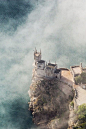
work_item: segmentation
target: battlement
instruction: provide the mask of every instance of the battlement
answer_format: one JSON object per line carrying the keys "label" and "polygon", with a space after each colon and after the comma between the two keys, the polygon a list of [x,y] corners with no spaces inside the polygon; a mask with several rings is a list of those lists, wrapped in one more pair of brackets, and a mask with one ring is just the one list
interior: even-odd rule
{"label": "battlement", "polygon": [[47,64],[46,69],[57,69],[57,64],[48,63],[48,66]]}

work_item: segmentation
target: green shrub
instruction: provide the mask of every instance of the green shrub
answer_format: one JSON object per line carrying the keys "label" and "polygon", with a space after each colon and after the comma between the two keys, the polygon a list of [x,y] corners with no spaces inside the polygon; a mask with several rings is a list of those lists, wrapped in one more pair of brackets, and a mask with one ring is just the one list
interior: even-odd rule
{"label": "green shrub", "polygon": [[74,102],[72,101],[71,100],[70,105],[74,107]]}
{"label": "green shrub", "polygon": [[85,84],[86,82],[86,73],[84,72],[82,72],[81,75],[80,75],[76,77],[75,78],[75,83],[77,84],[80,83],[78,84],[82,83]]}
{"label": "green shrub", "polygon": [[79,121],[79,123],[82,123],[86,122],[86,104],[83,104],[79,106],[77,111],[76,114],[77,112],[77,117]]}
{"label": "green shrub", "polygon": [[86,129],[86,122],[81,124],[80,124],[75,127],[72,128],[74,129]]}

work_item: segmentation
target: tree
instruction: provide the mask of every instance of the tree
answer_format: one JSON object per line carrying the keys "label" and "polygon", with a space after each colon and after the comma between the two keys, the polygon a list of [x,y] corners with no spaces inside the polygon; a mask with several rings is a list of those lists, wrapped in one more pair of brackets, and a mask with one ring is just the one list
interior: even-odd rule
{"label": "tree", "polygon": [[86,104],[83,104],[79,106],[77,111],[77,115],[79,122],[79,123],[83,123],[86,122]]}
{"label": "tree", "polygon": [[82,72],[81,75],[80,75],[76,77],[75,78],[75,83],[77,84],[80,83],[78,84],[82,83],[85,84],[86,82],[86,73],[84,72]]}

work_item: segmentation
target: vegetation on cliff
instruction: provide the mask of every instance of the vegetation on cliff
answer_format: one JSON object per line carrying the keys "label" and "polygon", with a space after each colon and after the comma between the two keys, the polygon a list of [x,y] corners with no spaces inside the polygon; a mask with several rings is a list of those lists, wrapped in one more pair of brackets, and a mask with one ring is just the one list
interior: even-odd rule
{"label": "vegetation on cliff", "polygon": [[31,98],[29,106],[33,113],[33,119],[35,124],[40,125],[41,125],[41,129],[43,126],[43,128],[45,127],[47,129],[47,128],[52,129],[62,129],[67,128],[68,119],[69,115],[69,104],[72,99],[73,99],[73,95],[72,88],[70,88],[70,87],[66,85],[68,88],[68,90],[71,89],[69,95],[64,93],[61,89],[60,81],[59,84],[57,79],[52,79],[54,80],[45,80],[39,81],[35,83],[33,83],[30,87],[30,91],[31,97],[29,98]]}
{"label": "vegetation on cliff", "polygon": [[74,127],[74,129],[86,129],[86,104],[81,104],[83,105],[78,106],[78,110],[76,112],[76,116],[77,126]]}
{"label": "vegetation on cliff", "polygon": [[78,83],[81,84],[81,83],[86,84],[86,73],[84,72],[82,72],[81,75],[80,75],[76,77],[75,78],[75,83],[78,84]]}
{"label": "vegetation on cliff", "polygon": [[79,123],[83,123],[86,122],[86,104],[83,104],[79,106],[77,111],[77,115],[79,122]]}

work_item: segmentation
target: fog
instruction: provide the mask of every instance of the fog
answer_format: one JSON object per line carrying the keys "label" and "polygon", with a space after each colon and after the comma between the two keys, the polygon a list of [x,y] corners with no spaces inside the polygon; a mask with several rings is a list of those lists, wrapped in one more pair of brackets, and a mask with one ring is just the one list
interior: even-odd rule
{"label": "fog", "polygon": [[[84,67],[86,64],[86,59],[85,55],[86,51],[86,35],[85,37],[86,31],[86,0],[75,0],[77,1],[71,0],[44,0],[7,0],[1,0],[0,3],[0,109],[1,123],[0,128],[3,129],[25,129],[34,128],[31,119],[33,118],[28,110],[28,100],[29,102],[28,90],[31,83],[32,72],[33,54],[35,47],[39,50],[41,49],[42,53],[42,59],[44,59],[48,62],[49,60],[54,63],[56,61],[59,67],[65,67],[69,68],[71,64],[72,65],[79,65],[80,62],[82,62]],[[16,110],[17,114],[18,120],[14,120],[16,119]],[[19,114],[20,111],[24,113]]]}

